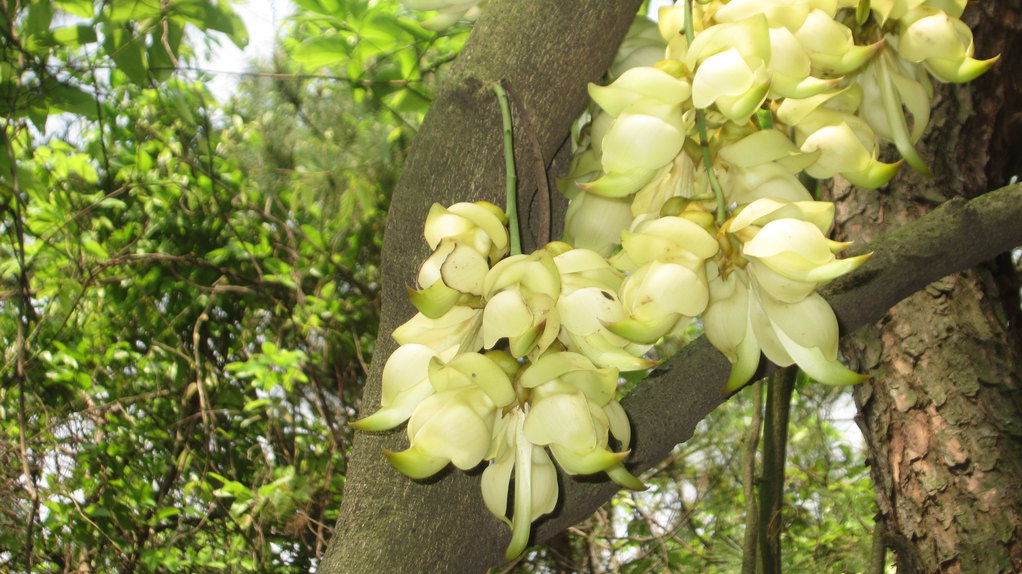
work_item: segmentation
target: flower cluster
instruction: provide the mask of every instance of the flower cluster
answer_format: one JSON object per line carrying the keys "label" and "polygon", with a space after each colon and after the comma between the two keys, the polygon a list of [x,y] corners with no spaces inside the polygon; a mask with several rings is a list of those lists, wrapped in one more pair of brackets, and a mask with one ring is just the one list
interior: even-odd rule
{"label": "flower cluster", "polygon": [[[797,365],[820,383],[844,385],[864,380],[839,362],[836,315],[816,289],[864,262],[870,255],[836,258],[849,245],[827,239],[834,217],[833,204],[816,200],[803,183],[810,179],[840,176],[860,187],[877,187],[889,181],[900,164],[879,161],[880,142],[892,142],[911,166],[927,171],[913,146],[930,120],[931,76],[946,82],[970,81],[995,61],[974,59],[971,31],[959,20],[965,0],[711,0],[703,4],[661,8],[658,23],[637,20],[611,70],[609,85],[589,87],[594,106],[580,136],[570,173],[558,185],[569,200],[564,238],[529,254],[510,252],[507,215],[494,205],[481,202],[432,207],[424,232],[432,254],[419,268],[417,288],[408,292],[419,313],[392,333],[400,346],[385,363],[381,410],[353,424],[361,430],[387,430],[407,421],[408,449],[386,454],[394,466],[412,478],[427,478],[450,464],[466,470],[487,462],[481,482],[486,507],[513,528],[509,559],[526,548],[531,523],[554,509],[558,494],[556,465],[569,474],[604,473],[627,489],[644,487],[623,465],[632,438],[628,419],[617,399],[619,374],[653,369],[651,348],[664,337],[681,333],[698,317],[709,341],[734,365],[725,390],[734,391],[752,379],[763,356],[779,366]],[[459,16],[476,1],[403,0],[409,6]]]}
{"label": "flower cluster", "polygon": [[[965,2],[929,0],[873,2],[869,11],[852,1],[713,0],[707,3],[661,7],[658,22],[664,58],[648,62],[649,33],[642,34],[647,61],[617,73],[609,85],[589,87],[595,106],[569,173],[559,186],[570,200],[565,239],[574,245],[609,255],[614,266],[627,274],[619,294],[628,319],[607,323],[610,331],[635,343],[652,343],[698,315],[708,338],[735,365],[727,388],[734,391],[753,376],[762,354],[778,365],[796,364],[822,383],[849,384],[863,379],[840,364],[837,357],[837,322],[828,304],[815,292],[818,286],[855,268],[868,257],[834,258],[847,245],[826,239],[834,214],[830,203],[815,201],[803,181],[841,176],[860,187],[878,187],[891,179],[899,165],[878,160],[880,141],[893,142],[910,166],[927,170],[913,148],[929,120],[931,77],[950,82],[969,81],[996,61],[974,59],[971,31],[959,20]],[[687,35],[686,10],[693,11]]]}
{"label": "flower cluster", "polygon": [[[513,535],[507,556],[517,556],[526,546],[532,521],[552,510],[559,494],[553,460],[568,474],[604,473],[623,486],[639,490],[644,486],[622,466],[631,439],[628,418],[616,398],[619,370],[648,369],[653,363],[641,357],[651,345],[634,344],[610,331],[603,321],[629,316],[616,295],[624,277],[600,255],[557,242],[531,254],[509,255],[505,213],[492,204],[482,202],[433,207],[427,217],[424,234],[433,254],[419,267],[418,290],[410,290],[410,298],[420,312],[392,333],[399,345],[383,368],[381,410],[352,424],[357,429],[371,431],[390,429],[406,421],[410,446],[403,451],[385,453],[393,466],[412,478],[427,478],[449,465],[468,470],[490,460],[482,479],[483,496],[490,511],[512,525]],[[506,507],[513,479],[514,508],[509,521]]]}

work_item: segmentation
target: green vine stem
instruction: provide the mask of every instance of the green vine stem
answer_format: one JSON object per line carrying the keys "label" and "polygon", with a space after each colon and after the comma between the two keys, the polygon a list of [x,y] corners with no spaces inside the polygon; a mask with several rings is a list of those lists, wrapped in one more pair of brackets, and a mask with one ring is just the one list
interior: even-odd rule
{"label": "green vine stem", "polygon": [[506,90],[498,83],[494,83],[492,88],[498,99],[502,116],[505,165],[506,169],[506,213],[508,221],[510,248],[510,255],[517,255],[522,253],[516,191],[517,183],[510,104]]}

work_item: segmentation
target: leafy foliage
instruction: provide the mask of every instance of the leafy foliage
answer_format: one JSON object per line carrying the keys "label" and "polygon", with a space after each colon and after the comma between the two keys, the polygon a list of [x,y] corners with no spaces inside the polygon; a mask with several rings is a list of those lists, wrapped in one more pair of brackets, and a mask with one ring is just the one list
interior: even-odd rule
{"label": "leafy foliage", "polygon": [[[340,500],[349,434],[345,422],[355,414],[364,365],[371,357],[378,310],[378,258],[388,194],[431,89],[418,65],[403,69],[424,95],[416,106],[370,97],[355,103],[350,83],[333,81],[333,68],[317,69],[315,78],[278,68],[281,74],[251,75],[235,100],[223,108],[197,78],[176,70],[197,61],[193,27],[206,35],[197,40],[245,43],[245,28],[227,3],[198,0],[168,4],[144,0],[103,3],[43,0],[0,7],[3,29],[3,137],[0,158],[0,278],[0,335],[4,348],[0,397],[0,501],[0,565],[26,571],[289,571],[310,568],[324,549]],[[298,16],[293,35],[310,41],[324,32]],[[365,63],[389,70],[391,55],[365,49]],[[398,16],[393,7],[373,25],[390,26]],[[348,3],[369,12],[369,2]]]}

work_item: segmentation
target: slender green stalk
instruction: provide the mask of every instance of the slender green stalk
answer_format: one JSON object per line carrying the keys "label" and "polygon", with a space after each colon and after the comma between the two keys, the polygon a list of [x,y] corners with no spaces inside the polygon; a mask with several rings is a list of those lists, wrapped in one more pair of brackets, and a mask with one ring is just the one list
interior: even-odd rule
{"label": "slender green stalk", "polygon": [[[713,169],[713,164],[709,146],[709,142],[704,109],[696,108],[696,123],[703,162],[706,169],[708,181],[715,195],[717,204],[716,221],[718,225],[723,224],[727,219],[728,209],[722,189]],[[684,31],[687,43],[691,45],[694,39],[694,32],[692,0],[686,0],[685,8]]]}
{"label": "slender green stalk", "polygon": [[727,219],[728,212],[726,200],[718,179],[717,180],[713,166],[712,157],[710,152],[705,117],[705,110],[696,108],[696,125],[698,130],[700,147],[703,161],[707,173],[708,181],[713,191],[716,198],[717,207],[716,214],[716,223],[719,225],[724,223]]}
{"label": "slender green stalk", "polygon": [[514,155],[513,133],[509,100],[506,91],[499,83],[495,83],[492,88],[498,99],[501,109],[503,128],[504,151],[506,171],[506,210],[510,239],[510,255],[522,254],[517,202],[517,179]]}

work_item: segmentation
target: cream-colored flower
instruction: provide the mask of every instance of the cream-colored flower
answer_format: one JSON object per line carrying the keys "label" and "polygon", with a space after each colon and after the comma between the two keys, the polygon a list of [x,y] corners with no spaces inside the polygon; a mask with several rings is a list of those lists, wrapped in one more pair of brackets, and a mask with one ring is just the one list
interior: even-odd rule
{"label": "cream-colored flower", "polygon": [[867,255],[838,260],[834,254],[847,247],[847,243],[832,241],[824,235],[833,222],[833,203],[812,201],[788,203],[769,199],[761,199],[747,206],[726,225],[725,229],[741,241],[741,256],[750,266],[749,270],[756,278],[759,285],[779,301],[796,302],[814,291],[817,286],[850,271],[868,259]]}
{"label": "cream-colored flower", "polygon": [[[524,434],[525,411],[516,407],[498,422],[494,438],[495,448],[491,464],[483,471],[481,482],[483,499],[489,511],[512,527],[512,538],[504,556],[510,560],[522,553],[528,544],[531,524],[543,515],[552,512],[555,508],[558,496],[557,471],[545,448],[532,444]],[[507,502],[513,472],[514,478],[514,506],[511,520],[507,519]]]}
{"label": "cream-colored flower", "polygon": [[424,228],[424,235],[430,249],[437,249],[443,239],[451,239],[471,248],[488,259],[491,264],[503,258],[507,253],[509,241],[506,227],[506,216],[500,208],[488,202],[460,202],[445,208],[439,204],[434,204],[429,211]]}
{"label": "cream-colored flower", "polygon": [[866,377],[849,370],[838,361],[838,326],[832,310],[827,302],[815,292],[794,303],[779,302],[759,287],[744,269],[735,269],[726,277],[717,273],[714,265],[710,282],[711,301],[702,319],[708,340],[732,362],[733,368],[725,390],[729,392],[736,390],[749,381],[757,369],[761,352],[777,366],[796,365],[819,382],[836,385],[854,384],[863,381]]}
{"label": "cream-colored flower", "polygon": [[869,125],[859,117],[851,114],[822,108],[818,108],[807,115],[795,125],[796,140],[804,152],[820,152],[815,162],[805,170],[810,176],[821,179],[829,178],[839,174],[855,185],[868,188],[876,188],[888,182],[896,173],[899,163],[888,164],[878,160],[878,147],[875,135]]}
{"label": "cream-colored flower", "polygon": [[520,380],[523,387],[531,390],[531,408],[526,417],[524,428],[525,435],[532,444],[548,446],[560,466],[567,472],[573,474],[588,474],[605,471],[612,479],[629,488],[642,490],[643,484],[624,469],[622,462],[628,452],[614,452],[608,446],[611,433],[627,448],[630,438],[630,429],[627,417],[615,399],[617,380],[617,369],[599,369],[586,358],[574,353],[552,353],[541,358],[534,364],[523,369]]}
{"label": "cream-colored flower", "polygon": [[806,201],[812,199],[811,194],[797,178],[797,174],[813,163],[818,158],[818,152],[804,153],[786,136],[778,130],[768,129],[755,131],[736,141],[721,147],[717,157],[729,166],[722,183],[728,203],[741,205],[750,203],[760,198],[770,198],[787,201]]}
{"label": "cream-colored flower", "polygon": [[619,269],[630,271],[652,261],[675,263],[687,266],[694,269],[716,254],[719,248],[717,240],[701,225],[689,218],[680,216],[665,216],[638,220],[631,231],[622,232],[622,251],[612,259],[612,264]]}
{"label": "cream-colored flower", "polygon": [[611,78],[616,78],[631,68],[654,65],[658,61],[664,58],[666,42],[661,36],[656,23],[644,16],[637,15],[619,48],[608,72]]}
{"label": "cream-colored flower", "polygon": [[771,80],[769,71],[770,47],[770,35],[765,17],[759,15],[739,21],[715,25],[697,34],[688,50],[685,63],[688,68],[695,71],[692,81],[692,104],[697,108],[707,108],[713,106],[728,119],[737,123],[745,123],[764,101],[770,88]]}
{"label": "cream-colored flower", "polygon": [[653,344],[666,335],[680,332],[686,328],[693,318],[699,315],[706,307],[709,295],[704,269],[701,264],[694,269],[680,264],[657,261],[652,261],[641,266],[625,279],[620,294],[623,306],[629,317],[609,326],[611,331],[636,343]]}
{"label": "cream-colored flower", "polygon": [[575,289],[562,295],[556,303],[561,322],[560,340],[568,350],[583,354],[600,367],[613,367],[623,371],[633,371],[651,368],[656,363],[643,357],[653,346],[648,344],[638,344],[613,333],[608,326],[627,319],[628,315],[615,292],[607,288],[594,286]]}
{"label": "cream-colored flower", "polygon": [[[428,376],[430,361],[438,355],[436,351],[426,346],[417,344],[399,346],[388,358],[382,373],[382,394],[380,411],[350,424],[356,429],[366,431],[378,431],[392,428],[406,421],[418,405],[426,398],[434,393],[434,389],[430,382]],[[453,355],[453,349],[448,354]]]}
{"label": "cream-colored flower", "polygon": [[456,305],[441,316],[434,319],[419,313],[393,331],[392,336],[397,342],[403,345],[416,343],[424,345],[443,355],[451,349],[463,351],[473,351],[482,348],[483,341],[481,331],[483,313],[482,309]]}
{"label": "cream-colored flower", "polygon": [[590,287],[599,287],[613,292],[617,292],[624,278],[623,273],[614,267],[600,254],[590,249],[574,248],[569,244],[561,242],[552,242],[545,247],[554,255],[554,262],[561,275],[562,294],[567,294],[581,288]]}
{"label": "cream-colored flower", "polygon": [[484,278],[489,270],[488,260],[473,248],[453,238],[444,238],[431,255],[420,267],[418,278],[419,290],[408,290],[409,299],[419,311],[430,318],[439,318],[457,304],[477,307],[481,296]]}
{"label": "cream-colored flower", "polygon": [[786,202],[763,198],[744,207],[721,228],[738,247],[724,258],[707,265],[710,301],[702,317],[707,338],[734,364],[727,388],[733,391],[749,380],[757,368],[761,350],[775,365],[786,366],[796,363],[813,378],[829,384],[850,384],[861,381],[863,377],[848,370],[837,359],[838,322],[828,304],[815,291],[817,286],[855,268],[867,259],[868,255],[839,260],[833,255],[848,245],[827,239],[825,235],[833,220],[833,205],[826,202]]}
{"label": "cream-colored flower", "polygon": [[483,343],[486,348],[492,348],[500,339],[507,338],[513,356],[522,357],[530,353],[541,354],[557,339],[561,325],[555,304],[561,292],[560,273],[550,252],[542,249],[528,255],[515,255],[501,261],[487,274],[484,284],[486,302],[483,314]]}
{"label": "cream-colored flower", "polygon": [[690,120],[684,116],[682,106],[690,97],[691,89],[687,81],[677,77],[659,67],[635,67],[626,71],[609,86],[590,85],[590,96],[614,120],[597,145],[604,175],[594,181],[578,184],[586,191],[610,197],[624,197],[633,193],[651,180],[658,170],[672,161],[684,143]]}
{"label": "cream-colored flower", "polygon": [[611,254],[619,243],[621,231],[628,228],[632,221],[632,203],[628,198],[606,197],[592,193],[582,192],[575,195],[570,202],[565,217],[564,237],[567,242],[579,248],[589,249],[606,256]]}
{"label": "cream-colored flower", "polygon": [[476,353],[462,353],[445,363],[434,357],[429,368],[429,380],[436,392],[423,400],[412,413],[407,428],[410,445],[408,449],[398,452],[386,452],[389,460],[400,471],[413,478],[425,478],[434,474],[450,463],[461,469],[470,469],[479,464],[491,451],[493,428],[499,410],[512,404],[518,398],[508,375],[500,364],[490,357]]}
{"label": "cream-colored flower", "polygon": [[801,26],[793,31],[795,37],[809,56],[814,74],[820,77],[835,77],[847,75],[862,67],[882,45],[880,41],[865,46],[855,45],[852,32],[848,27],[834,19],[832,15],[823,10],[814,9],[806,16]]}

